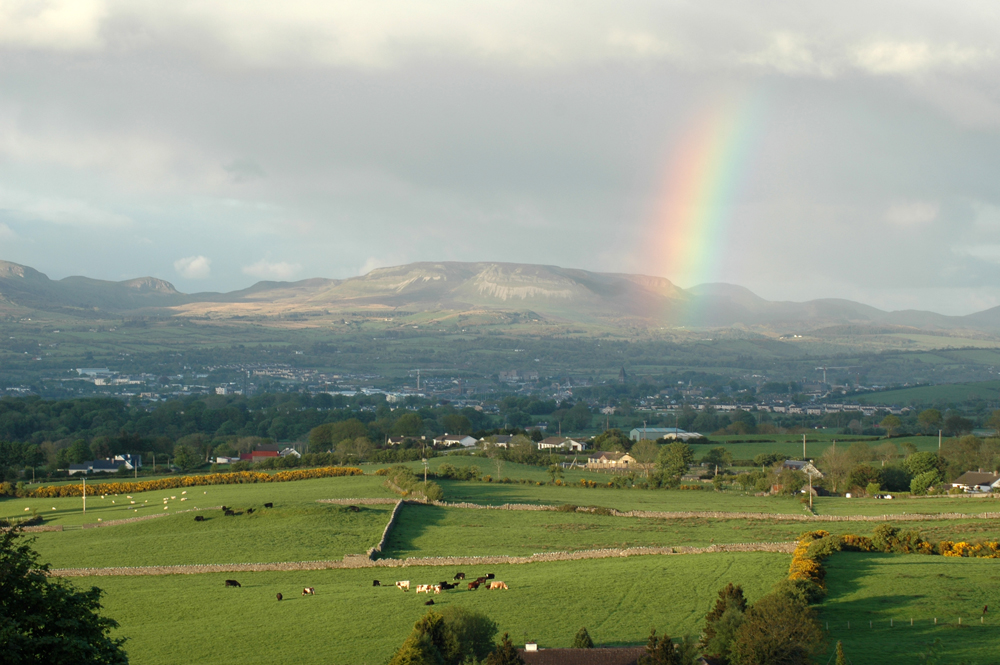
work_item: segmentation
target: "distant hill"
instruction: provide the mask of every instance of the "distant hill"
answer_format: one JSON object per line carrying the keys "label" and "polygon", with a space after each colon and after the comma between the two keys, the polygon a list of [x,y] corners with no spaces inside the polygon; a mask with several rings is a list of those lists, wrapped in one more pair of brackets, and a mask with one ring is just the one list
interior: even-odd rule
{"label": "distant hill", "polygon": [[888,312],[849,300],[821,299],[802,302],[768,302],[743,287],[727,284],[706,284],[683,290],[666,279],[641,275],[603,273],[541,265],[502,263],[424,262],[374,270],[363,276],[341,280],[311,279],[294,282],[260,282],[244,290],[227,293],[181,294],[168,282],[150,276],[117,283],[75,276],[56,281],[29,267],[0,261],[0,312],[50,312],[85,318],[113,315],[210,315],[215,318],[354,312],[385,314],[445,313],[470,316],[503,314],[518,320],[622,326],[719,328],[739,326],[808,331],[833,330],[855,327],[978,331],[991,334],[1000,332],[1000,307],[959,318],[915,310]]}

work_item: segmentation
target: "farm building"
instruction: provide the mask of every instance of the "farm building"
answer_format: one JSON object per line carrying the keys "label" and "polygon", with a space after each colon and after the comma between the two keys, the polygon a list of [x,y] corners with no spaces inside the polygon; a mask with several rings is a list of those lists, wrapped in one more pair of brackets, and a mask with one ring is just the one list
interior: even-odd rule
{"label": "farm building", "polygon": [[507,448],[510,442],[514,437],[510,435],[496,435],[492,436],[479,438],[479,444],[488,444],[503,448]]}
{"label": "farm building", "polygon": [[796,471],[800,471],[815,478],[824,478],[823,474],[809,461],[793,460],[784,460],[782,467],[784,469],[790,469]]}
{"label": "farm building", "polygon": [[477,444],[477,440],[469,435],[452,434],[445,433],[445,434],[434,438],[433,442],[436,445],[452,446],[459,445],[463,447],[473,447]]}
{"label": "farm building", "polygon": [[575,439],[567,437],[555,436],[557,437],[547,437],[538,443],[538,450],[555,449],[559,449],[577,451],[584,451],[587,447],[587,443],[581,439]]}
{"label": "farm building", "polygon": [[991,473],[977,472],[970,471],[963,474],[953,481],[950,485],[954,488],[959,488],[969,492],[989,492],[1000,487],[1000,475]]}
{"label": "farm building", "polygon": [[641,466],[634,457],[627,453],[617,452],[600,452],[588,458],[587,469],[617,469],[638,468]]}
{"label": "farm building", "polygon": [[112,459],[95,460],[77,464],[71,464],[68,471],[69,475],[99,473],[114,473],[123,467],[129,470],[134,470],[136,466],[141,467],[141,461],[137,456],[127,455],[119,455]]}
{"label": "farm building", "polygon": [[694,438],[702,438],[701,434],[694,432],[690,432],[677,428],[663,428],[646,427],[632,429],[629,436],[632,441],[639,441],[645,439],[651,440],[666,439],[679,439],[684,441]]}

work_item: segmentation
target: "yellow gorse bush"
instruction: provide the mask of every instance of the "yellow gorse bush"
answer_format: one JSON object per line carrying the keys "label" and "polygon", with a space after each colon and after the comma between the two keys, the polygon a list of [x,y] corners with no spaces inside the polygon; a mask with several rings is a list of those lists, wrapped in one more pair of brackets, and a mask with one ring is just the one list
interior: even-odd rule
{"label": "yellow gorse bush", "polygon": [[[308,479],[363,475],[363,471],[355,467],[324,467],[314,469],[286,470],[271,474],[255,471],[249,471],[166,478],[133,482],[112,482],[93,484],[88,490],[88,494],[128,494],[185,487],[232,484],[248,484],[274,482],[285,482]],[[41,487],[26,495],[31,498],[73,497],[82,496],[82,486],[77,484]]]}

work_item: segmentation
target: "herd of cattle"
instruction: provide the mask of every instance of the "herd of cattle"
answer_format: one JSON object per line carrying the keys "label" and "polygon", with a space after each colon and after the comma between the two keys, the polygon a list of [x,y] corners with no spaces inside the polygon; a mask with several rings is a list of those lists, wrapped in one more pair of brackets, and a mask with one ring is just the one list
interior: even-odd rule
{"label": "herd of cattle", "polygon": [[[238,516],[244,514],[243,512],[236,512],[236,510],[223,505],[221,508],[225,516]],[[201,522],[205,521],[205,517],[201,515],[198,515],[193,518],[197,522]],[[244,512],[248,515],[255,513],[255,508],[249,508]],[[269,502],[264,504],[264,508],[273,508],[273,503]]]}
{"label": "herd of cattle", "polygon": [[[234,587],[241,588],[241,584],[236,580],[229,579],[225,581],[225,587]],[[309,595],[315,595],[315,587],[305,587],[302,591],[302,596]],[[280,592],[276,594],[276,599],[279,601],[283,600],[283,596]]]}
{"label": "herd of cattle", "polygon": [[[415,585],[415,593],[439,594],[443,591],[454,589],[459,586],[458,581],[466,580],[466,575],[460,571],[453,579],[454,583],[443,581],[436,584],[421,584]],[[490,573],[485,576],[479,577],[467,584],[468,590],[476,590],[482,586],[488,590],[507,590],[508,586],[504,581],[495,580],[495,574]],[[395,582],[395,587],[405,592],[412,588],[409,580]],[[380,580],[373,580],[373,586],[382,586]],[[434,604],[434,600],[429,600],[426,604]]]}

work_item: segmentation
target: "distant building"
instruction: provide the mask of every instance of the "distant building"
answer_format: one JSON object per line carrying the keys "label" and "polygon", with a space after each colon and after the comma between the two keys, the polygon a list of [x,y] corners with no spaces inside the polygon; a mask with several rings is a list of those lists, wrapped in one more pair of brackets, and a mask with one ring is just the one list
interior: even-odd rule
{"label": "distant building", "polygon": [[576,451],[584,451],[587,447],[587,443],[583,440],[557,436],[555,437],[547,437],[538,443],[538,450],[555,449],[560,449]]}
{"label": "distant building", "polygon": [[[77,464],[70,465],[68,472],[69,475],[100,473],[115,473],[121,468],[126,466],[125,462],[121,460],[105,460],[95,460]],[[130,471],[135,467],[129,466]]]}
{"label": "distant building", "polygon": [[815,478],[824,478],[823,474],[809,461],[793,460],[785,460],[783,463],[782,468],[802,472]]}
{"label": "distant building", "polygon": [[686,440],[694,438],[702,438],[702,434],[689,432],[678,428],[664,428],[646,427],[644,428],[636,428],[631,430],[629,438],[633,441],[637,442],[644,439],[650,440],[667,439],[673,439]]}
{"label": "distant building", "polygon": [[495,445],[496,447],[507,448],[510,442],[514,437],[511,435],[492,435],[494,436],[484,437],[478,440],[480,444],[486,444]]}
{"label": "distant building", "polygon": [[642,657],[646,655],[646,647],[619,647],[582,649],[578,648],[558,648],[550,649],[540,648],[534,643],[528,642],[523,649],[518,649],[518,654],[526,665],[636,665]]}
{"label": "distant building", "polygon": [[953,481],[950,485],[954,488],[960,488],[968,492],[989,492],[1000,487],[1000,475],[991,473],[975,472],[970,471],[963,474]]}
{"label": "distant building", "polygon": [[279,458],[279,451],[275,450],[261,450],[259,449],[252,452],[241,454],[239,459],[242,461],[259,462],[271,458]]}
{"label": "distant building", "polygon": [[452,446],[459,445],[463,447],[473,447],[477,444],[477,440],[469,435],[451,434],[445,434],[434,438],[433,442],[437,445]]}
{"label": "distant building", "polygon": [[587,465],[587,469],[617,469],[640,468],[641,466],[634,457],[628,453],[618,452],[600,452],[592,455],[588,458]]}

